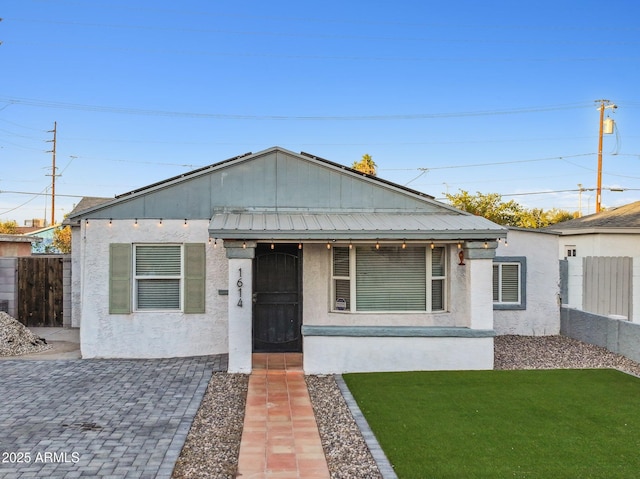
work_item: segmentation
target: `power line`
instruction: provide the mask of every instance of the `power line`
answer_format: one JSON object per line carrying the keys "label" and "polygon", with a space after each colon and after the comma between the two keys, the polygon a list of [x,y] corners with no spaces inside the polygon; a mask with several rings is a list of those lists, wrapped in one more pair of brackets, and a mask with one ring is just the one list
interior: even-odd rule
{"label": "power line", "polygon": [[[49,189],[48,185],[43,191],[38,193],[36,192],[14,191],[10,190],[0,190],[0,194],[12,194],[26,195],[47,196],[50,194],[45,191]],[[56,193],[56,196],[60,197],[81,198],[88,196],[89,195],[78,195],[62,194]]]}
{"label": "power line", "polygon": [[211,119],[240,120],[282,120],[345,121],[398,120],[413,120],[470,117],[521,114],[528,113],[537,113],[561,110],[589,108],[591,104],[585,103],[536,107],[449,113],[431,113],[384,115],[371,115],[319,116],[259,115],[184,112],[104,106],[21,98],[0,97],[0,102],[15,105],[20,105],[58,109],[88,111],[134,115],[180,117]]}

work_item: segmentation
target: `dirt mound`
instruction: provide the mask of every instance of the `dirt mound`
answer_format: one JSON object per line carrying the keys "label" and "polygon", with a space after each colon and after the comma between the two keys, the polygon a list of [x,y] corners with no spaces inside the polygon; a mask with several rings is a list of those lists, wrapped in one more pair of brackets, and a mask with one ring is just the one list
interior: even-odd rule
{"label": "dirt mound", "polygon": [[4,312],[0,312],[0,356],[11,356],[20,355],[44,351],[50,349],[52,345],[47,345],[45,340],[34,334],[23,325],[8,314]]}

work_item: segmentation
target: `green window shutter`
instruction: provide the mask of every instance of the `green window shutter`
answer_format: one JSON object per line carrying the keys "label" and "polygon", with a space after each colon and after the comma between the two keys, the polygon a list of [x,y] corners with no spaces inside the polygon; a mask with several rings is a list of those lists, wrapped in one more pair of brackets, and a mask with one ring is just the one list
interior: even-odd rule
{"label": "green window shutter", "polygon": [[109,262],[109,314],[126,314],[131,313],[131,298],[132,294],[131,285],[132,251],[132,245],[125,243],[110,243]]}
{"label": "green window shutter", "polygon": [[185,269],[184,276],[185,293],[184,308],[185,313],[205,313],[205,278],[206,270],[205,259],[205,243],[188,243],[184,245],[184,265]]}

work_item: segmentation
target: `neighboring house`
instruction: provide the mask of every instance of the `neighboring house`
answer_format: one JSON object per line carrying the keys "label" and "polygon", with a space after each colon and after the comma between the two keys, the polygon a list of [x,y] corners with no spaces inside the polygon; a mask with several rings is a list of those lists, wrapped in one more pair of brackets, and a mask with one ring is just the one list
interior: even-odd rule
{"label": "neighboring house", "polygon": [[[80,327],[82,357],[170,357],[229,353],[229,372],[250,372],[252,352],[302,351],[305,373],[432,369],[489,369],[493,368],[494,307],[492,300],[493,261],[499,239],[505,239],[508,230],[489,221],[435,201],[433,197],[323,159],[275,147],[258,153],[237,157],[123,194],[109,201],[86,207],[80,203],[66,221],[72,225],[72,325]],[[527,311],[533,310],[530,282],[526,302]],[[505,317],[500,327],[509,332]],[[525,269],[538,271],[530,261]]]}
{"label": "neighboring house", "polygon": [[34,242],[32,245],[32,254],[42,254],[61,253],[53,246],[54,236],[54,230],[61,225],[54,225],[32,231],[24,235],[26,236],[40,238],[40,241]]}
{"label": "neighboring house", "polygon": [[38,238],[19,235],[7,234],[0,234],[0,257],[17,257],[30,256],[32,252],[32,244],[42,241]]}
{"label": "neighboring house", "polygon": [[635,202],[621,207],[576,219],[559,223],[545,229],[556,231],[559,235],[559,258],[567,263],[567,282],[568,296],[562,300],[566,306],[601,315],[640,322],[640,202]]}
{"label": "neighboring house", "polygon": [[559,334],[560,328],[559,268],[557,255],[558,239],[557,233],[538,230],[509,227],[507,241],[500,241],[493,264],[494,329],[498,335],[509,334],[535,336]]}

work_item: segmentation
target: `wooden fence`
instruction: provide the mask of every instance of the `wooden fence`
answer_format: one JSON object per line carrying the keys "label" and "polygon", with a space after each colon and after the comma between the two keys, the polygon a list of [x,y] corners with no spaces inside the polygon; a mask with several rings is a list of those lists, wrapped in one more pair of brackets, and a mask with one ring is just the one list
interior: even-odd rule
{"label": "wooden fence", "polygon": [[17,258],[16,272],[17,276],[17,319],[27,326],[37,327],[44,326],[63,327],[63,258],[59,256],[48,256],[42,257],[32,256]]}

